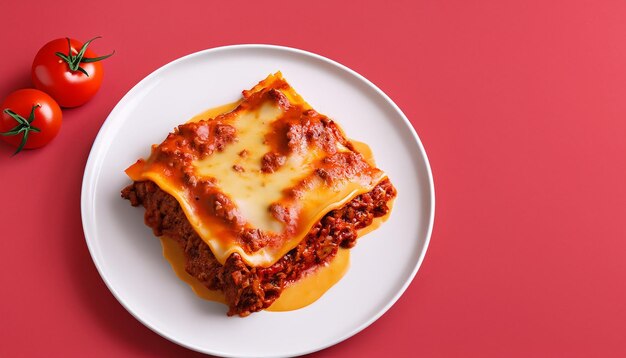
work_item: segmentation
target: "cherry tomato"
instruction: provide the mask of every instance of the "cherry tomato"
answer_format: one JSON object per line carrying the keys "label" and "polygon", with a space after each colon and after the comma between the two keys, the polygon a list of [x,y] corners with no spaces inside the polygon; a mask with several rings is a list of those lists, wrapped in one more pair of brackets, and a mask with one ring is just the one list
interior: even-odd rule
{"label": "cherry tomato", "polygon": [[18,148],[15,153],[16,154],[24,148],[37,148],[45,145],[55,138],[60,130],[62,121],[62,114],[61,109],[54,99],[44,92],[34,89],[22,89],[12,93],[5,99],[0,107],[0,138],[4,141]]}
{"label": "cherry tomato", "polygon": [[103,78],[103,67],[99,61],[109,57],[114,53],[99,57],[88,48],[89,44],[98,37],[82,43],[77,40],[68,38],[62,38],[51,41],[42,47],[36,55],[32,64],[31,75],[35,87],[49,94],[63,107],[77,107],[89,101],[100,88]]}

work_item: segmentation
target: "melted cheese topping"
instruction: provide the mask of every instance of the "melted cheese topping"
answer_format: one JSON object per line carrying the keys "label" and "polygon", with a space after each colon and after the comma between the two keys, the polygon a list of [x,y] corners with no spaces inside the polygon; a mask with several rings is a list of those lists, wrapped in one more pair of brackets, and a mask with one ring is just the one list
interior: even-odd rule
{"label": "melted cheese topping", "polygon": [[[273,217],[268,209],[271,204],[282,198],[284,189],[294,186],[301,179],[310,172],[310,168],[304,163],[307,157],[299,156],[290,156],[288,162],[272,175],[260,175],[263,155],[272,149],[264,143],[264,137],[268,130],[268,124],[272,122],[282,114],[281,108],[266,103],[257,110],[241,114],[235,124],[238,141],[227,147],[222,151],[194,163],[197,173],[202,176],[216,178],[222,192],[232,198],[243,215],[255,227],[265,231],[280,232],[284,226]],[[232,169],[235,164],[239,166],[244,170],[239,172]],[[250,153],[243,157],[238,154],[246,150]]]}
{"label": "melted cheese topping", "polygon": [[[244,100],[196,116],[190,121],[208,126],[217,123],[234,127],[237,137],[220,149],[197,157],[182,167],[177,156],[169,162],[163,162],[161,154],[172,145],[166,141],[160,146],[155,146],[149,160],[140,160],[125,171],[134,181],[151,180],[166,192],[176,198],[191,224],[199,235],[208,245],[219,262],[223,264],[230,255],[237,252],[248,265],[259,267],[271,266],[301,241],[313,225],[331,210],[338,208],[359,195],[368,192],[387,175],[375,167],[368,147],[362,144],[349,144],[339,127],[330,121],[339,139],[331,143],[334,147],[311,145],[304,136],[296,144],[301,150],[282,151],[283,163],[271,171],[263,170],[263,161],[266,154],[281,151],[268,138],[276,135],[276,126],[296,124],[320,119],[301,119],[310,112],[311,108],[278,73],[270,76],[249,91],[244,91]],[[241,232],[252,230],[270,239],[253,252],[242,243]],[[227,214],[231,221],[227,222],[216,215],[218,203],[214,199],[215,192],[226,196],[234,205]],[[211,181],[211,192],[203,197],[190,182],[182,180],[190,170],[197,180]],[[333,155],[338,153],[351,154],[349,164],[332,164]],[[277,205],[286,217],[281,218],[273,210]],[[286,146],[288,139],[285,134],[279,143]],[[366,152],[362,157],[358,150]],[[191,142],[195,138],[185,138]],[[356,169],[349,171],[351,165]]]}

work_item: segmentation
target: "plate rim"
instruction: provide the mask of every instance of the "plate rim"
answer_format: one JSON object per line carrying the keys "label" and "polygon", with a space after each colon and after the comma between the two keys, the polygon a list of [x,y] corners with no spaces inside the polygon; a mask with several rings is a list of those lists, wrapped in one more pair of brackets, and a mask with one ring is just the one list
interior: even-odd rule
{"label": "plate rim", "polygon": [[271,44],[251,43],[220,46],[194,52],[175,59],[159,67],[144,77],[125,93],[108,115],[99,130],[90,149],[83,174],[81,189],[81,221],[86,244],[91,257],[101,278],[109,290],[126,311],[145,326],[162,337],[176,344],[200,353],[229,357],[237,357],[233,353],[211,350],[176,340],[150,324],[132,310],[113,287],[102,270],[102,264],[97,257],[88,228],[90,224],[89,206],[88,199],[93,197],[98,175],[94,171],[105,157],[99,154],[102,149],[104,134],[113,124],[112,118],[130,101],[133,94],[141,90],[143,86],[155,77],[181,62],[197,57],[219,52],[252,49],[270,50],[290,53],[312,58],[334,66],[345,72],[375,91],[380,96],[399,114],[404,124],[408,127],[413,138],[419,149],[419,154],[424,163],[428,180],[429,207],[428,214],[429,219],[425,237],[424,247],[419,256],[408,278],[392,298],[378,311],[367,320],[349,332],[334,339],[323,345],[294,352],[292,356],[298,356],[323,350],[349,339],[374,323],[394,305],[413,281],[422,264],[429,246],[433,230],[435,215],[435,186],[431,167],[425,148],[413,126],[399,106],[381,89],[362,75],[348,67],[336,61],[315,53],[297,48]]}

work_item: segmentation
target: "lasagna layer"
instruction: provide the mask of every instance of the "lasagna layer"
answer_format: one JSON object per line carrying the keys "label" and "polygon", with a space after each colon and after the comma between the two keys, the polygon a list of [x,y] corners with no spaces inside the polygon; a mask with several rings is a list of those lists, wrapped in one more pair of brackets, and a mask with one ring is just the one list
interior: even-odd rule
{"label": "lasagna layer", "polygon": [[341,129],[334,121],[312,109],[278,73],[268,77],[250,90],[243,92],[243,98],[233,111],[178,126],[160,145],[153,146],[149,159],[139,161],[127,169],[127,173],[134,182],[150,181],[175,199],[200,239],[207,244],[217,262],[224,266],[233,257],[250,267],[271,267],[303,241],[318,222],[328,213],[345,205],[358,196],[369,192],[387,177],[385,173],[369,163],[346,137]]}
{"label": "lasagna layer", "polygon": [[396,191],[388,179],[384,179],[368,192],[358,195],[341,207],[328,212],[314,224],[302,241],[269,267],[253,267],[246,263],[238,253],[232,254],[223,265],[219,262],[208,245],[198,234],[176,199],[151,181],[134,182],[122,191],[122,196],[130,201],[133,206],[141,205],[145,207],[145,223],[153,229],[155,236],[164,235],[176,241],[184,252],[186,271],[205,285],[209,289],[223,292],[229,308],[228,314],[246,316],[253,312],[267,308],[276,300],[287,286],[301,278],[303,274],[325,264],[334,258],[340,246],[348,248],[355,245],[359,230],[367,227],[376,218],[382,217],[388,214],[390,202],[396,195]]}

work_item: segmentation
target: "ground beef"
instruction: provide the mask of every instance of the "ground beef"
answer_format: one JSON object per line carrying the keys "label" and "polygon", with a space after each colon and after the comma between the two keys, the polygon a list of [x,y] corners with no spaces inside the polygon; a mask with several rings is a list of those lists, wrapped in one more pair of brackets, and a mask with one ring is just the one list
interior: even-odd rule
{"label": "ground beef", "polygon": [[283,155],[274,152],[270,152],[265,154],[262,158],[262,164],[261,168],[262,172],[267,173],[272,173],[279,169],[283,165],[285,164],[287,158]]}
{"label": "ground beef", "polygon": [[[339,247],[354,247],[357,237],[357,230],[371,224],[373,218],[385,215],[389,210],[388,201],[396,196],[396,190],[387,178],[368,193],[360,195],[341,208],[328,213],[312,228],[304,240],[273,265],[267,268],[248,267],[238,254],[232,254],[223,265],[218,262],[207,245],[198,235],[190,224],[175,198],[163,191],[155,183],[148,181],[135,182],[122,190],[122,197],[129,200],[133,206],[143,205],[145,209],[145,222],[157,236],[165,235],[177,241],[185,253],[187,272],[195,277],[210,289],[223,291],[229,307],[228,315],[246,316],[253,312],[267,308],[275,301],[288,283],[298,280],[303,273],[325,263],[335,256]],[[250,232],[251,238],[260,233]]]}

